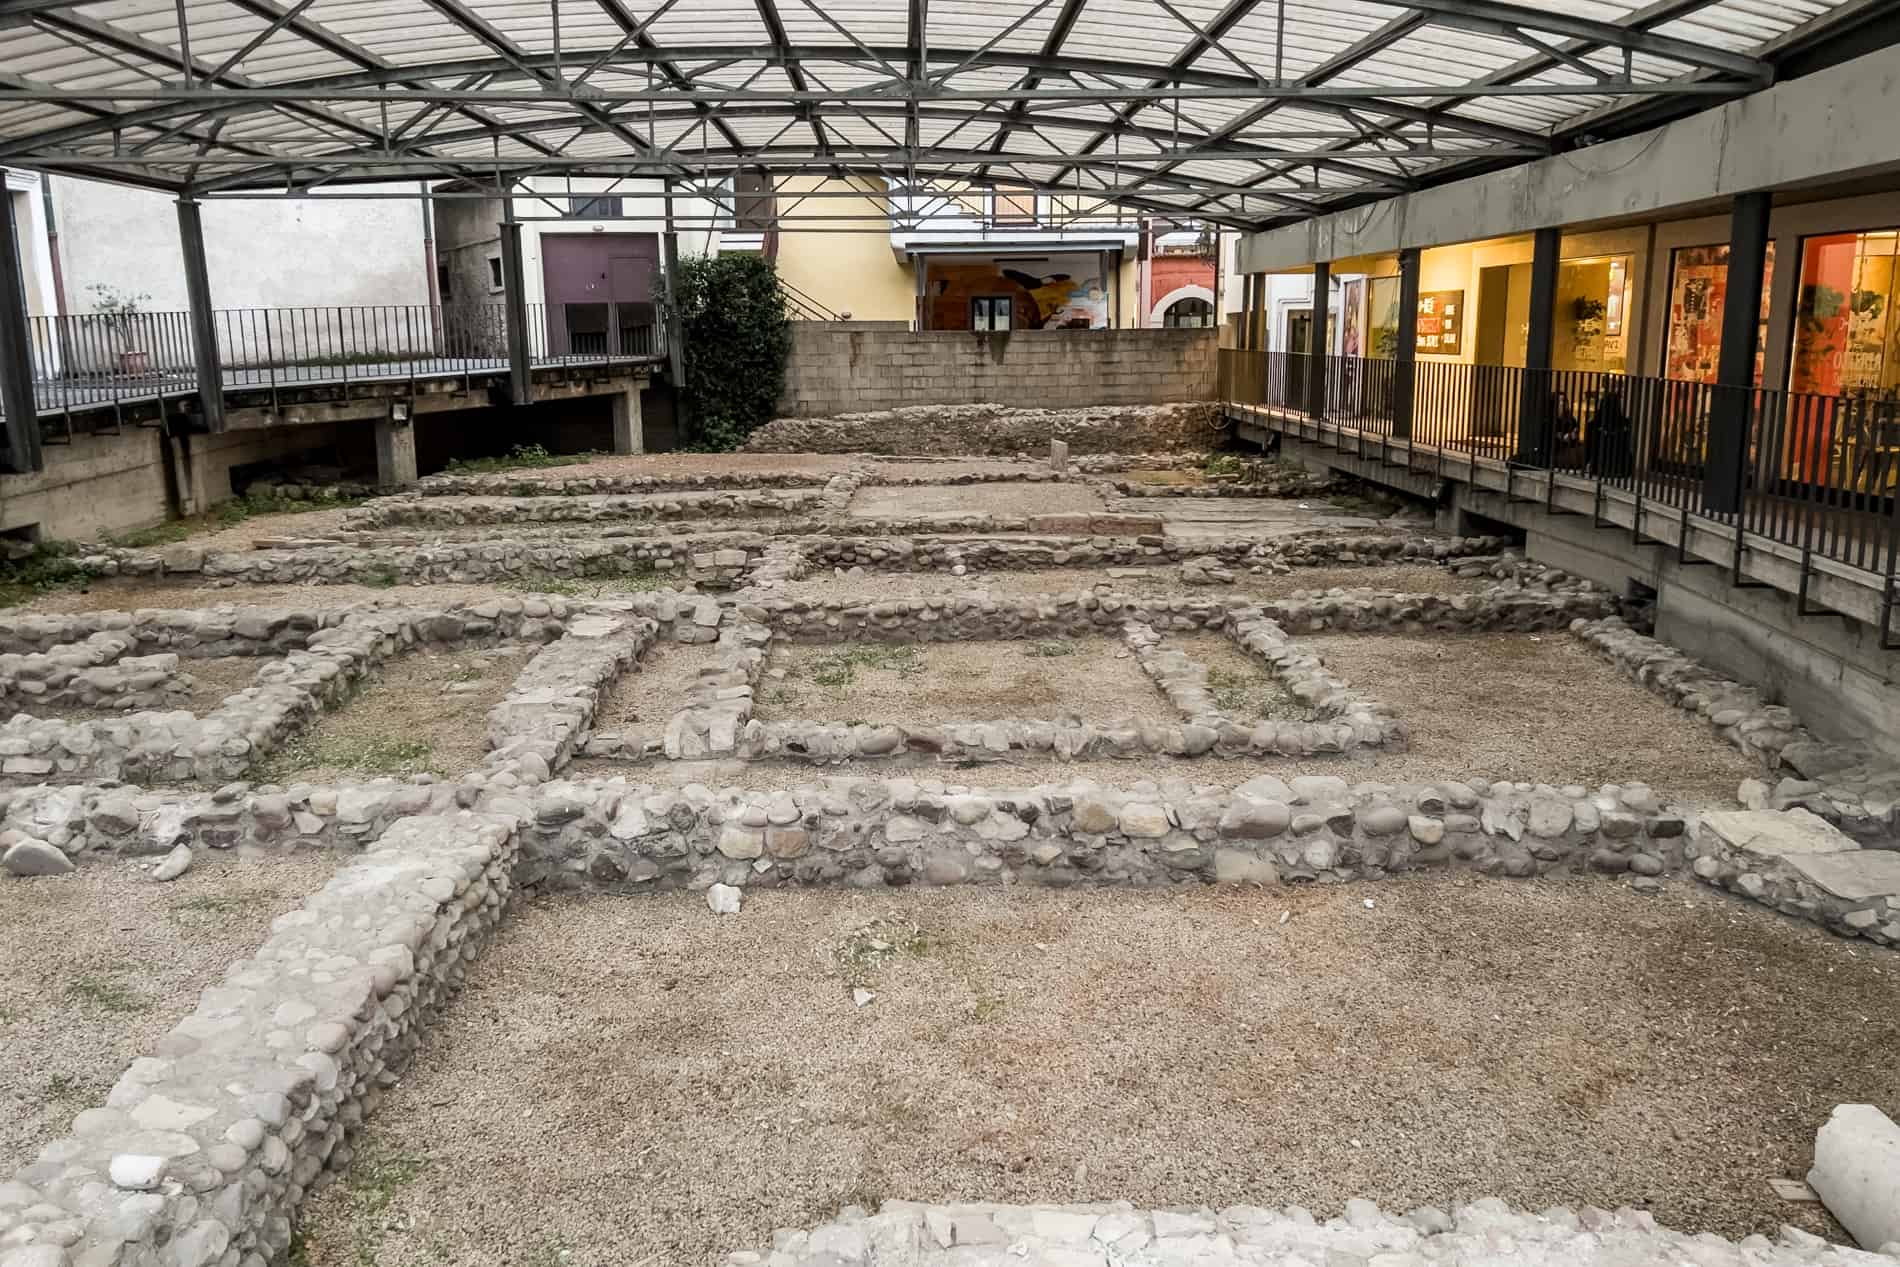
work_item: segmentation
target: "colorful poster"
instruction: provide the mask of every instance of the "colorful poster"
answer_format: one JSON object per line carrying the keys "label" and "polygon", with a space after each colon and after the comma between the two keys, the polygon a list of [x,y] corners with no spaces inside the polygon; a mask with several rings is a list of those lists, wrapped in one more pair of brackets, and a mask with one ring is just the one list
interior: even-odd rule
{"label": "colorful poster", "polygon": [[1350,358],[1365,356],[1365,320],[1364,299],[1366,284],[1364,280],[1353,280],[1343,283],[1342,292],[1343,356]]}
{"label": "colorful poster", "polygon": [[1464,290],[1421,292],[1416,317],[1416,351],[1421,354],[1456,356],[1462,352],[1462,329],[1464,317]]}

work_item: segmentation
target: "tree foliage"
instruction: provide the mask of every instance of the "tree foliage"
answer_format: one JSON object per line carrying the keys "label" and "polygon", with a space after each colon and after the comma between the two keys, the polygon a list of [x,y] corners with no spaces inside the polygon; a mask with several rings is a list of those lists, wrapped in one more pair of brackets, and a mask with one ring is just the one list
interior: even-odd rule
{"label": "tree foliage", "polygon": [[671,296],[682,342],[682,383],[677,386],[680,411],[689,447],[707,451],[728,451],[740,446],[751,432],[774,416],[782,390],[791,341],[790,321],[773,262],[755,254],[681,257]]}

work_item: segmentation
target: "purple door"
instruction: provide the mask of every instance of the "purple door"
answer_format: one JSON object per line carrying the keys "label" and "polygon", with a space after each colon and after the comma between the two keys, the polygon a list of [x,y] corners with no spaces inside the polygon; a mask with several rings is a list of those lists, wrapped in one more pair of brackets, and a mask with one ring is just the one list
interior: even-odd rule
{"label": "purple door", "polygon": [[652,279],[659,252],[656,234],[600,234],[543,236],[542,251],[550,354],[558,356],[590,357],[643,352],[642,337],[649,337],[653,320]]}

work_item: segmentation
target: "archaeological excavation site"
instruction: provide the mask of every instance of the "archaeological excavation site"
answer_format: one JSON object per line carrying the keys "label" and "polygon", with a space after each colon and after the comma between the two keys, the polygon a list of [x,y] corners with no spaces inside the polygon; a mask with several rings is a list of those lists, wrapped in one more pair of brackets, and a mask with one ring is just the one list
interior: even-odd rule
{"label": "archaeological excavation site", "polygon": [[1451,531],[1433,507],[1321,469],[1233,453],[1097,451],[1130,416],[1150,435],[1214,435],[1200,406],[1029,415],[1020,425],[1069,437],[1016,457],[777,452],[593,456],[546,468],[438,475],[346,508],[265,517],[155,548],[100,547],[80,560],[93,578],[3,616],[5,940],[5,1263],[542,1263],[1873,1262],[1805,1182],[1833,1108],[1900,1097],[1900,766],[1654,637],[1655,602],[1536,560],[1508,525]]}
{"label": "archaeological excavation site", "polygon": [[1900,0],[0,0],[0,1267],[1900,1267]]}

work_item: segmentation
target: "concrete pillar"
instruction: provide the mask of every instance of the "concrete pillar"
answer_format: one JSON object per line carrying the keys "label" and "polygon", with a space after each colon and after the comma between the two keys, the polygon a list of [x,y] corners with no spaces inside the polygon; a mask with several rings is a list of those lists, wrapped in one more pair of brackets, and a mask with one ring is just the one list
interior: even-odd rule
{"label": "concrete pillar", "polygon": [[624,391],[616,394],[612,398],[613,441],[612,452],[617,455],[644,454],[644,435],[642,409],[642,384],[637,382]]}
{"label": "concrete pillar", "polygon": [[1741,508],[1743,479],[1748,449],[1748,432],[1754,412],[1751,407],[1756,359],[1759,343],[1759,316],[1765,269],[1772,196],[1764,191],[1739,194],[1733,204],[1722,330],[1718,359],[1717,384],[1711,404],[1709,433],[1704,476],[1704,503],[1709,512],[1734,513]]}
{"label": "concrete pillar", "polygon": [[181,198],[176,202],[188,303],[188,319],[192,345],[200,418],[207,432],[222,432],[225,428],[221,359],[204,245],[200,204],[189,198]]}
{"label": "concrete pillar", "polygon": [[1552,461],[1551,370],[1555,299],[1561,247],[1561,230],[1553,226],[1534,231],[1525,368],[1518,400],[1518,441],[1514,461],[1521,465],[1548,467]]}
{"label": "concrete pillar", "polygon": [[5,466],[16,474],[43,469],[27,310],[12,194],[5,188],[4,173],[0,171],[0,413],[5,417]]}
{"label": "concrete pillar", "polygon": [[384,488],[404,486],[415,482],[418,474],[414,428],[405,411],[398,417],[393,410],[391,415],[376,420],[374,433],[377,465],[377,485]]}
{"label": "concrete pillar", "polygon": [[1416,350],[1420,284],[1421,252],[1416,247],[1401,249],[1397,260],[1400,280],[1399,323],[1395,356],[1392,408],[1392,436],[1400,438],[1411,437],[1417,373]]}

